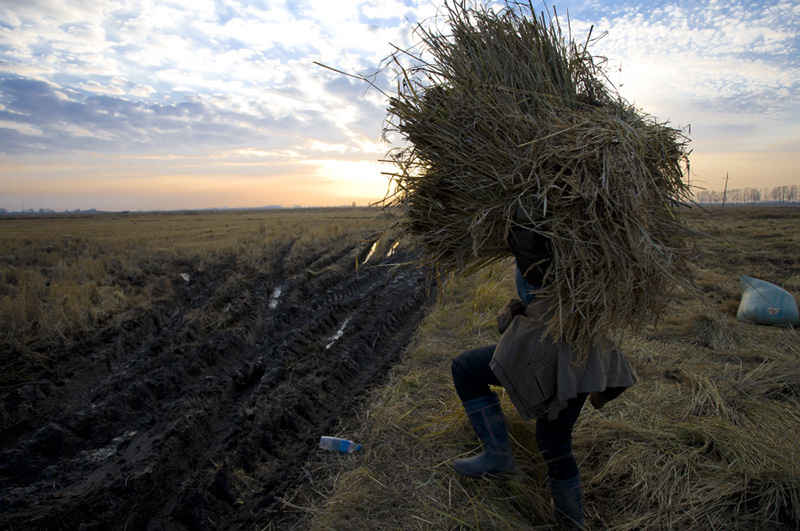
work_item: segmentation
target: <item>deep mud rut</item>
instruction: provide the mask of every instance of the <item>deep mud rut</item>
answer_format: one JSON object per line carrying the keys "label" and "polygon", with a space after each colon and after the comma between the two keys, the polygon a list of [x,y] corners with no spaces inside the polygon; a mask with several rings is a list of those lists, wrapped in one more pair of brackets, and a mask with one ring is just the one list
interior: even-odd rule
{"label": "deep mud rut", "polygon": [[329,434],[356,404],[360,395],[384,375],[406,345],[432,296],[422,271],[411,266],[389,267],[408,258],[396,255],[356,267],[355,254],[364,262],[367,246],[337,245],[308,259],[298,273],[286,278],[278,265],[271,274],[244,275],[230,283],[235,264],[198,272],[187,265],[188,282],[181,283],[173,297],[68,351],[48,354],[59,361],[30,382],[3,389],[0,401],[0,529],[98,530],[103,529],[256,529],[281,513],[280,495],[303,475],[302,465],[317,449],[320,435]]}

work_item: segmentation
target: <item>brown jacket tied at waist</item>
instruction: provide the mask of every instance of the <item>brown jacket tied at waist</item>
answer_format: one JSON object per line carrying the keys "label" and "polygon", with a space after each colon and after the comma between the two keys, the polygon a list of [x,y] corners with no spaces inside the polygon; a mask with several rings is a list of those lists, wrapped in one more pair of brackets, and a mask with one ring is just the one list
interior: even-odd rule
{"label": "brown jacket tied at waist", "polygon": [[[636,382],[635,372],[622,352],[609,340],[604,340],[593,346],[584,364],[578,364],[569,346],[564,342],[554,343],[545,333],[547,325],[547,299],[536,300],[526,306],[520,300],[512,299],[497,317],[498,327],[502,335],[494,353],[490,367],[508,393],[517,410],[524,419],[543,418],[554,420],[569,400],[582,393],[589,393],[591,402],[597,409],[620,394]],[[524,309],[524,313],[518,313],[521,304]]]}

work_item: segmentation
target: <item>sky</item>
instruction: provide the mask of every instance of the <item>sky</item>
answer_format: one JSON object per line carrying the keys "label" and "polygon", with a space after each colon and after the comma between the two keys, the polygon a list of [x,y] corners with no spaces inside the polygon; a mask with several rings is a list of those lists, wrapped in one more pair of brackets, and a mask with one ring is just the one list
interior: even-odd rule
{"label": "sky", "polygon": [[[396,48],[407,49],[417,44],[416,24],[443,26],[435,0],[0,0],[0,207],[9,210],[162,210],[230,207],[366,205],[384,198],[392,165],[381,161],[403,139],[382,137],[387,105],[386,96],[358,80],[319,66],[318,62],[358,76],[376,72]],[[771,188],[800,182],[800,0],[594,1],[532,2],[537,11],[555,9],[563,19],[567,15],[574,40],[606,34],[588,49],[596,57],[605,57],[608,77],[624,98],[661,122],[690,131],[692,185],[721,191],[728,175],[730,188]],[[391,69],[384,69],[374,82],[390,93],[397,80]]]}

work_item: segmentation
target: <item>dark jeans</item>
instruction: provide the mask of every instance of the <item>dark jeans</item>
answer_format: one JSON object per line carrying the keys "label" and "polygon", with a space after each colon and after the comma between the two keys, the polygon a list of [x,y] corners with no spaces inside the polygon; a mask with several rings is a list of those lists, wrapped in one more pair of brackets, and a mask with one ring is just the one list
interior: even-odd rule
{"label": "dark jeans", "polygon": [[[577,463],[572,453],[572,430],[588,394],[580,394],[567,402],[566,408],[561,411],[556,420],[536,419],[536,439],[547,466],[548,476],[552,479],[570,479],[578,473]],[[490,385],[502,385],[488,366],[495,349],[495,344],[467,351],[452,360],[452,375],[455,388],[462,403],[490,393]]]}

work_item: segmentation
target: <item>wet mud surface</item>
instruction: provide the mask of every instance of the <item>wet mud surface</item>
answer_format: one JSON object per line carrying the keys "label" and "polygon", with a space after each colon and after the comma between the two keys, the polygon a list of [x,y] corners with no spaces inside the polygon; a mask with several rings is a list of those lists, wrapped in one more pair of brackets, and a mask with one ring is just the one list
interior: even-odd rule
{"label": "wet mud surface", "polygon": [[187,262],[186,275],[171,298],[130,316],[122,324],[65,351],[46,354],[53,360],[48,369],[25,382],[4,386],[0,398],[0,529],[52,530],[149,529],[155,530],[244,529],[264,528],[272,517],[280,517],[282,493],[303,474],[302,465],[317,448],[320,435],[327,435],[352,411],[363,391],[376,384],[400,355],[433,296],[423,271],[410,266],[390,267],[409,258],[400,254],[363,263],[369,249],[347,244],[332,247],[309,258],[289,276],[278,261],[270,274],[237,272],[235,263],[195,272]]}

